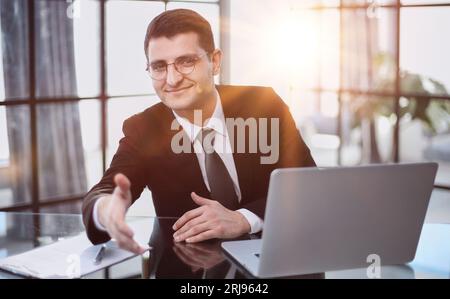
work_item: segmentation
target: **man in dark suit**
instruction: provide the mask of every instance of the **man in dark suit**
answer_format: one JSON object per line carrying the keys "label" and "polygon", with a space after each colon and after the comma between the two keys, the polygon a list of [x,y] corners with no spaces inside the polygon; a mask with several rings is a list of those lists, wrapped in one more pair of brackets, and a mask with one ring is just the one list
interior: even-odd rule
{"label": "man in dark suit", "polygon": [[173,225],[175,242],[195,242],[215,238],[234,238],[247,233],[261,232],[262,227],[270,174],[275,168],[316,166],[309,150],[303,141],[287,106],[271,88],[255,87],[218,86],[214,85],[214,76],[220,72],[222,52],[215,48],[210,25],[204,18],[190,10],[178,9],[164,12],[151,21],[148,27],[144,45],[148,63],[148,71],[161,102],[126,120],[123,125],[124,135],[109,167],[100,182],[89,191],[83,202],[83,219],[89,239],[95,244],[114,238],[122,248],[138,253],[145,249],[133,240],[133,233],[124,220],[127,209],[138,198],[146,186],[151,190],[157,216],[171,216],[180,217]]}

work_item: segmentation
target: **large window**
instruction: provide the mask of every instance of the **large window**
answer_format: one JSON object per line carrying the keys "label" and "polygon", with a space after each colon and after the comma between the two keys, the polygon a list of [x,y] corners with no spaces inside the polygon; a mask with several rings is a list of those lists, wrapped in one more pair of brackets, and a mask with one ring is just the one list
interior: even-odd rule
{"label": "large window", "polygon": [[450,35],[450,1],[416,0],[314,0],[308,1],[228,0],[230,24],[230,67],[229,82],[233,84],[255,84],[272,86],[288,105],[315,159],[320,166],[354,165],[373,163],[439,161],[439,169],[435,185],[448,189],[450,185],[450,67],[450,40],[442,37]]}
{"label": "large window", "polygon": [[123,120],[159,101],[145,72],[143,41],[146,28],[151,19],[164,10],[181,7],[194,9],[211,22],[216,44],[224,50],[224,62],[220,79],[223,83],[272,86],[287,103],[318,165],[326,166],[389,162],[439,161],[439,169],[436,185],[450,188],[450,60],[446,57],[450,50],[450,40],[442,38],[450,34],[450,1],[434,0],[244,0],[162,1],[140,0],[11,0],[0,3],[0,210],[58,211],[61,202],[66,205],[60,211],[79,211],[80,199],[99,179],[109,164],[122,136],[121,127]]}
{"label": "large window", "polygon": [[[49,0],[13,0],[1,1],[0,14],[0,210],[80,212],[81,197],[98,181],[109,164],[122,136],[121,128],[123,120],[158,102],[145,68],[146,61],[143,49],[143,42],[147,25],[157,15],[167,9],[186,7],[196,10],[211,22],[216,40],[219,43],[219,1],[190,1],[78,0],[69,1]],[[145,201],[150,205],[150,196],[147,191]]]}

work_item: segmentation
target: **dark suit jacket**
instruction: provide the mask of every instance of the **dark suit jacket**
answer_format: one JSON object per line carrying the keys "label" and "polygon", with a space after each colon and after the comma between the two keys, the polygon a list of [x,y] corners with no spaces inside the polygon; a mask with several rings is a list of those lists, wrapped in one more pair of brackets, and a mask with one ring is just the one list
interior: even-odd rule
{"label": "dark suit jacket", "polygon": [[[89,239],[95,244],[110,240],[109,235],[96,229],[92,215],[95,202],[101,194],[111,194],[114,188],[113,177],[120,172],[127,176],[131,182],[131,191],[133,202],[138,198],[146,186],[151,190],[155,209],[158,216],[172,216],[179,217],[187,211],[197,207],[189,195],[193,190],[201,196],[211,198],[204,183],[196,154],[191,145],[191,153],[175,154],[171,148],[171,138],[180,131],[171,130],[171,123],[175,118],[171,110],[162,103],[158,103],[142,112],[131,117],[124,122],[123,127],[124,136],[120,141],[118,149],[109,167],[98,184],[89,191],[83,201],[83,219]],[[276,164],[260,164],[260,156],[270,156],[261,152],[258,145],[258,153],[249,153],[248,137],[246,141],[246,153],[232,152],[236,168],[242,196],[240,207],[246,208],[263,219],[270,175],[275,168],[315,166],[315,163],[296,126],[287,106],[271,88],[261,87],[253,87],[221,86],[217,87],[221,99],[225,118],[268,118],[268,130],[270,130],[270,118],[279,118],[279,158]],[[236,142],[237,134],[233,134]],[[183,130],[180,125],[178,130]]]}

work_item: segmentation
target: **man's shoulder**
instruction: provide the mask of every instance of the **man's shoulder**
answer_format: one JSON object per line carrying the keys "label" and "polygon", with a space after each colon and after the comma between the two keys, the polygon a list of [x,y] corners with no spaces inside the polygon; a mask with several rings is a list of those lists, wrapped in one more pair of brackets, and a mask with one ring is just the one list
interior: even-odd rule
{"label": "man's shoulder", "polygon": [[230,114],[242,114],[250,113],[251,115],[258,114],[269,115],[276,110],[283,109],[285,105],[284,101],[280,98],[273,88],[264,86],[247,86],[225,85],[217,85],[216,87],[219,92],[224,108],[224,110],[228,110]]}
{"label": "man's shoulder", "polygon": [[124,124],[138,125],[142,125],[147,123],[169,118],[172,115],[170,110],[161,102],[153,105],[140,112],[137,113],[131,116],[124,121]]}
{"label": "man's shoulder", "polygon": [[231,102],[236,101],[243,101],[247,102],[252,101],[277,101],[281,99],[277,94],[272,87],[265,86],[233,85],[215,85],[222,99],[230,100]]}
{"label": "man's shoulder", "polygon": [[147,134],[153,130],[159,130],[163,125],[170,125],[170,121],[173,117],[171,110],[166,107],[161,101],[140,112],[133,115],[126,119],[123,123],[123,130],[125,134],[127,130],[128,131],[140,131],[144,130]]}

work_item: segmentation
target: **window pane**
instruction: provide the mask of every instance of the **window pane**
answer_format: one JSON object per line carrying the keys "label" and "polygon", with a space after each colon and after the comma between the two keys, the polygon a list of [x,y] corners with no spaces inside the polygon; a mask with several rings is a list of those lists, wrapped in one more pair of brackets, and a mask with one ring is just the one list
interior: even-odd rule
{"label": "window pane", "polygon": [[[63,203],[52,206],[46,206],[40,208],[40,213],[59,214],[80,214],[81,210],[82,202],[81,201],[77,202]],[[60,228],[55,227],[56,219],[52,219],[49,217],[43,221],[41,228],[41,235],[46,235],[53,234],[62,233]],[[83,231],[83,226],[81,226],[79,231]]]}
{"label": "window pane", "polygon": [[395,29],[396,19],[395,9],[378,9],[375,15],[368,15],[366,9],[345,9],[342,16],[343,30],[343,68],[342,85],[343,89],[358,90],[372,90],[388,92],[393,92],[395,89],[395,82],[396,66],[395,62],[396,44],[396,33]]}
{"label": "window pane", "polygon": [[394,102],[393,98],[360,95],[344,94],[342,98],[342,124],[342,135],[341,148],[342,152],[341,161],[342,165],[374,164],[379,163],[387,163],[393,161],[393,137],[396,118],[394,112]]}
{"label": "window pane", "polygon": [[100,91],[100,7],[99,1],[93,0],[73,1],[73,13],[74,49],[76,77],[77,93],[79,97],[93,97],[99,95]]}
{"label": "window pane", "polygon": [[97,100],[84,100],[79,102],[79,106],[81,126],[82,140],[84,155],[87,179],[87,189],[89,189],[95,185],[100,179],[102,175],[102,164],[101,141],[101,135],[100,131],[101,127],[101,121],[100,102]]}
{"label": "window pane", "polygon": [[46,104],[37,106],[38,135],[39,183],[40,198],[44,200],[55,198],[83,195],[87,190],[88,186],[98,181],[101,174],[101,156],[99,143],[100,139],[99,129],[100,125],[99,117],[100,117],[99,105],[97,101],[88,101],[84,103]]}
{"label": "window pane", "polygon": [[109,165],[117,149],[119,144],[119,140],[123,137],[122,128],[123,122],[128,118],[142,111],[159,102],[159,98],[155,96],[146,96],[144,97],[123,98],[111,99],[108,103],[108,136],[107,159],[107,165]]}
{"label": "window pane", "polygon": [[298,104],[294,103],[290,108],[291,112],[304,139],[311,151],[317,165],[320,166],[336,166],[339,142],[337,134],[337,124],[338,102],[337,94],[329,92],[318,93],[316,92],[300,93],[297,100]]}
{"label": "window pane", "polygon": [[[34,47],[36,62],[36,97],[44,97],[79,96],[83,97],[99,95],[99,1],[87,0],[61,1],[43,0],[35,3],[36,30]],[[29,96],[28,75],[29,66],[28,57],[29,45],[28,47],[27,1],[2,1],[0,7],[2,12],[1,17],[3,23],[0,44],[5,44],[0,49],[1,56],[0,63],[0,100],[7,98],[25,98]]]}
{"label": "window pane", "polygon": [[449,3],[449,1],[447,0],[401,0],[401,3],[406,5],[417,4],[436,4]]}
{"label": "window pane", "polygon": [[231,80],[232,84],[255,85],[268,85],[286,93],[293,88],[307,89],[319,87],[338,90],[339,80],[339,11],[335,9],[317,10],[304,9],[302,3],[267,1],[244,1],[231,1],[230,21],[231,65]]}
{"label": "window pane", "polygon": [[374,5],[379,4],[377,5],[395,4],[397,0],[377,0],[373,1],[363,0],[343,0],[342,3],[344,5],[367,5],[371,3],[369,2],[374,2]]}
{"label": "window pane", "polygon": [[7,128],[6,111],[4,106],[1,106],[0,109],[0,162],[1,160],[0,165],[9,164],[9,146]]}
{"label": "window pane", "polygon": [[340,40],[339,24],[340,18],[338,10],[333,10],[329,9],[321,12],[320,15],[319,30],[320,34],[319,47],[319,57],[320,65],[318,81],[314,86],[319,87],[326,89],[338,90],[339,86],[339,57],[340,53],[339,46]]}
{"label": "window pane", "polygon": [[285,101],[288,105],[291,113],[296,123],[297,127],[300,131],[305,142],[308,146],[317,165],[322,166],[337,166],[337,151],[339,144],[339,139],[337,135],[337,124],[338,102],[337,94],[330,92],[322,92],[324,93],[302,91],[298,89],[295,89],[286,95],[279,94]]}
{"label": "window pane", "polygon": [[[230,61],[230,83],[240,85],[268,85],[268,82],[275,78],[279,78],[273,69],[268,67],[271,57],[264,59],[265,56],[263,52],[267,45],[264,45],[262,35],[270,25],[265,27],[261,26],[266,22],[271,20],[267,16],[267,11],[275,12],[282,6],[274,5],[268,6],[273,2],[267,1],[258,1],[254,0],[244,1],[230,0],[230,20],[229,24],[230,30]],[[282,80],[272,81],[273,86],[281,86]],[[264,72],[260,72],[261,69],[267,70]]]}
{"label": "window pane", "polygon": [[13,106],[9,107],[0,107],[0,208],[31,202],[31,170],[30,121],[29,108],[26,106]]}
{"label": "window pane", "polygon": [[296,2],[295,5],[303,7],[321,7],[319,6],[328,7],[335,7],[339,6],[339,0],[305,0],[301,1],[289,1],[293,3]]}
{"label": "window pane", "polygon": [[436,100],[428,101],[424,99],[417,100],[402,98],[400,103],[404,112],[401,122],[400,131],[400,160],[404,162],[434,161],[439,163],[439,168],[435,183],[450,186],[450,101],[440,101]]}
{"label": "window pane", "polygon": [[144,42],[147,26],[154,17],[164,11],[164,2],[158,2],[116,1],[108,1],[106,5],[107,25],[106,23],[107,45],[107,86],[109,95],[145,94],[154,92],[150,79],[145,71],[146,65],[146,59],[144,51]]}
{"label": "window pane", "polygon": [[28,35],[28,8],[27,1],[0,1],[0,26],[1,30],[0,47],[0,102],[6,98],[9,99],[25,98],[29,96],[29,82]]}
{"label": "window pane", "polygon": [[36,77],[36,97],[70,97],[77,96],[80,90],[82,95],[97,95],[99,90],[98,78],[99,60],[98,39],[98,1],[63,1],[44,0],[35,2],[35,11],[36,27],[34,48],[36,59],[35,65]]}
{"label": "window pane", "polygon": [[450,52],[450,40],[442,37],[450,36],[450,7],[404,8],[401,12],[401,56],[400,66],[404,73],[402,84],[402,91],[410,93],[421,93],[447,95],[450,88],[450,59],[447,57]]}

